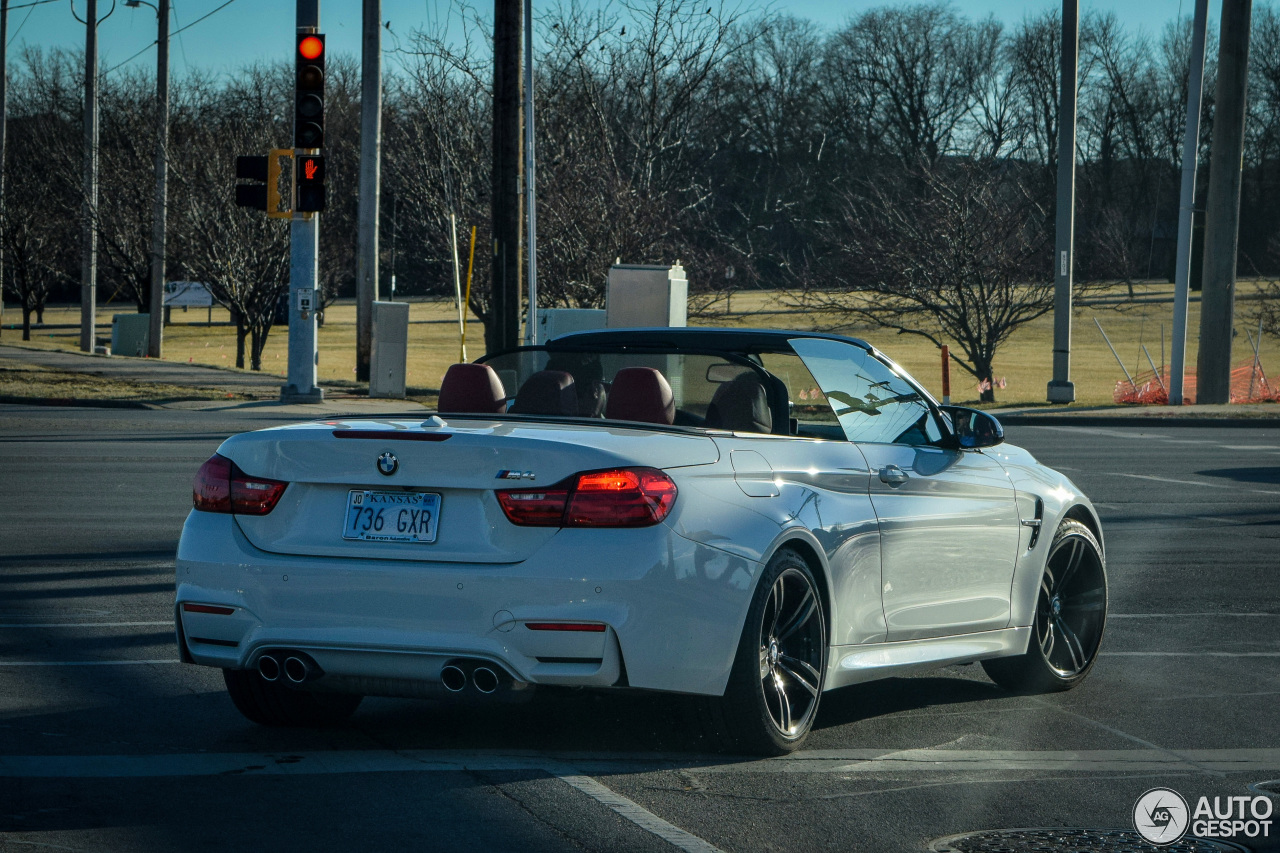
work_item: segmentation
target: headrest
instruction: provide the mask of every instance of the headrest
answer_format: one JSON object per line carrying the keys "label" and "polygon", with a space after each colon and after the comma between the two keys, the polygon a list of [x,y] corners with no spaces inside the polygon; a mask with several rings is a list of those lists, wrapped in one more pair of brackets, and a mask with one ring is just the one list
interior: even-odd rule
{"label": "headrest", "polygon": [[713,396],[706,413],[706,426],[742,432],[770,433],[772,429],[772,417],[765,388],[754,373],[749,370],[740,374],[732,380],[719,386]]}
{"label": "headrest", "polygon": [[645,367],[628,367],[618,371],[613,380],[605,414],[607,419],[636,421],[668,425],[673,424],[675,409],[673,393],[665,377],[657,369]]}
{"label": "headrest", "polygon": [[498,414],[505,412],[506,395],[501,381],[493,369],[485,364],[458,363],[450,366],[442,380],[437,410],[443,413],[465,413]]}
{"label": "headrest", "polygon": [[534,374],[521,386],[509,411],[518,414],[573,416],[578,415],[578,400],[573,376],[569,372],[550,370],[544,370]]}

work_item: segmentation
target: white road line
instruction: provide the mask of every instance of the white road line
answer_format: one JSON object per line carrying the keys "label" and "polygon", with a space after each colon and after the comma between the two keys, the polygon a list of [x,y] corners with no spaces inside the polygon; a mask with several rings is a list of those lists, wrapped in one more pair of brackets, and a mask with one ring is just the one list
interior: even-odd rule
{"label": "white road line", "polygon": [[1219,445],[1224,449],[1245,451],[1250,450],[1262,450],[1273,451],[1280,450],[1280,445]]}
{"label": "white road line", "polygon": [[1228,658],[1269,657],[1280,657],[1280,652],[1235,652],[1193,651],[1181,652],[1171,651],[1111,651],[1098,653],[1102,656],[1111,657],[1123,656],[1142,657],[1158,656],[1163,657],[1224,657]]}
{"label": "white road line", "polygon": [[38,778],[119,778],[230,775],[301,775],[394,772],[465,772],[471,770],[542,770],[603,805],[644,830],[688,853],[723,853],[717,847],[668,822],[569,765],[533,755],[505,755],[480,752],[420,751],[342,751],[296,754],[206,754],[123,756],[100,755],[78,756],[0,756],[0,777]]}
{"label": "white road line", "polygon": [[1280,491],[1276,491],[1242,488],[1237,485],[1212,483],[1160,477],[1152,475],[1146,475],[1121,472],[1094,472],[1099,474],[1126,477],[1161,482],[1183,485],[1189,485],[1213,488],[1226,489],[1257,494],[1276,495],[1280,496]]}
{"label": "white road line", "polygon": [[1189,612],[1185,613],[1165,613],[1121,614],[1111,613],[1107,614],[1107,619],[1137,619],[1160,618],[1158,619],[1203,617],[1214,618],[1246,618],[1263,617],[1267,618],[1274,617],[1280,614],[1263,612],[1247,612],[1227,613],[1205,612]]}
{"label": "white road line", "polygon": [[7,667],[75,666],[114,666],[137,665],[177,664],[181,662],[176,659],[152,659],[148,660],[115,660],[93,661],[0,661],[0,668]]}
{"label": "white road line", "polygon": [[749,761],[727,760],[719,764],[705,756],[654,755],[650,753],[583,753],[549,754],[471,750],[371,750],[288,753],[200,753],[152,755],[0,755],[0,778],[149,778],[230,775],[322,775],[390,772],[441,772],[542,770],[608,805],[598,794],[621,806],[630,801],[606,788],[574,784],[593,772],[664,771],[688,766],[702,772],[900,773],[906,771],[949,775],[961,771],[1054,771],[1088,773],[1096,771],[1178,771],[1223,773],[1280,771],[1280,748],[1256,748],[1171,750],[1141,747],[1130,749],[1092,750],[962,750],[941,748],[902,750],[868,748],[800,751],[785,757]]}
{"label": "white road line", "polygon": [[[686,853],[722,853],[720,849],[698,837],[666,821],[634,802],[593,779],[578,773],[571,768],[561,768],[553,771],[561,781],[609,808],[616,813],[644,830],[661,838]],[[554,769],[549,765],[548,770]]]}
{"label": "white road line", "polygon": [[0,623],[0,629],[36,628],[49,629],[60,629],[114,627],[158,627],[162,626],[173,627],[175,623],[172,619],[167,621],[109,622],[85,623]]}

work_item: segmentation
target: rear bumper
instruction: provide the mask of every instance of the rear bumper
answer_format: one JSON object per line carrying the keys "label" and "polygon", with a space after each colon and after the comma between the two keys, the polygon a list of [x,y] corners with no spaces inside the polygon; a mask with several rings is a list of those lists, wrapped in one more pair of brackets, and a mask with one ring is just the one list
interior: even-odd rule
{"label": "rear bumper", "polygon": [[[284,648],[306,651],[333,679],[383,679],[390,684],[431,686],[439,683],[441,667],[454,658],[482,659],[497,665],[519,683],[593,686],[617,685],[624,670],[629,686],[715,696],[723,693],[759,565],[681,537],[665,525],[631,530],[563,529],[528,560],[514,564],[443,563],[286,556],[259,550],[248,542],[231,516],[192,511],[184,527],[176,564],[178,630],[191,663],[224,668],[252,668],[263,650]],[[604,624],[602,633],[529,630],[528,622],[588,622]],[[230,614],[183,611],[185,602],[232,609]]]}

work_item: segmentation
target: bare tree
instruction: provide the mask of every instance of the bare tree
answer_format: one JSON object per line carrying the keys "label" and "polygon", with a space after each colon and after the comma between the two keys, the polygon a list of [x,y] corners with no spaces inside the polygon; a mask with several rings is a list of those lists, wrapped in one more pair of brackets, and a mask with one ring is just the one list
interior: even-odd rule
{"label": "bare tree", "polygon": [[876,8],[862,14],[833,37],[837,52],[833,60],[848,64],[860,81],[862,89],[875,93],[877,129],[903,164],[913,168],[918,160],[932,165],[942,156],[953,151],[961,125],[975,105],[981,75],[995,60],[996,43],[989,24],[976,25],[957,15],[947,3],[937,2],[933,4]]}
{"label": "bare tree", "polygon": [[983,401],[994,401],[992,367],[1000,347],[1017,328],[1052,309],[1053,292],[1048,275],[1049,232],[1046,212],[1012,170],[993,165],[956,162],[914,169],[908,178],[890,185],[887,181],[866,181],[859,196],[849,195],[831,242],[839,248],[824,261],[820,287],[809,287],[800,297],[801,305],[830,316],[835,329],[866,322],[925,338],[938,346],[953,341],[952,359],[981,382]]}
{"label": "bare tree", "polygon": [[186,109],[191,120],[187,132],[175,137],[173,214],[179,223],[177,245],[186,275],[207,284],[215,299],[230,311],[237,328],[236,366],[244,368],[247,342],[251,369],[260,371],[262,350],[274,321],[278,300],[288,289],[290,253],[288,223],[234,205],[234,157],[249,152],[265,152],[286,137],[285,108],[287,102],[278,74],[263,66],[251,66],[223,89],[208,81],[188,82]]}

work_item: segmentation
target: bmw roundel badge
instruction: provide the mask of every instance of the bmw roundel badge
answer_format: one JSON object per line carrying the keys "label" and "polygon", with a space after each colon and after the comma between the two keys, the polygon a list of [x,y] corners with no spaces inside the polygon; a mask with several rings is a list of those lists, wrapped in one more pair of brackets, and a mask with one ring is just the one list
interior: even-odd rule
{"label": "bmw roundel badge", "polygon": [[383,474],[389,476],[395,473],[398,467],[398,459],[392,452],[386,451],[379,456],[376,463],[378,470]]}

